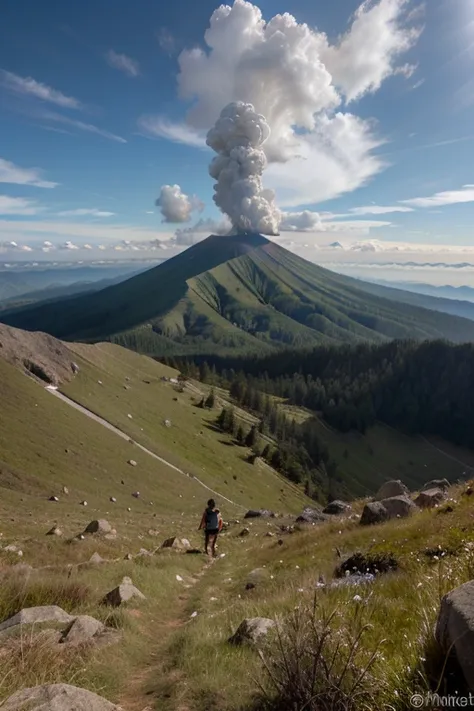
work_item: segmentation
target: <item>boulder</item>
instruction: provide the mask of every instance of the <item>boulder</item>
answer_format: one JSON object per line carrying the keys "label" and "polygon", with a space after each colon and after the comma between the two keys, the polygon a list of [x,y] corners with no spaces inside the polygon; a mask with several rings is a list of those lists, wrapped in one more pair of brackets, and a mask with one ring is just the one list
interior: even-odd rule
{"label": "boulder", "polygon": [[389,498],[384,499],[380,502],[384,507],[388,513],[388,518],[404,518],[412,514],[417,508],[413,501],[406,496],[394,496]]}
{"label": "boulder", "polygon": [[374,501],[381,501],[384,499],[401,496],[409,496],[409,491],[407,487],[399,480],[392,480],[383,484],[378,491],[374,498]]}
{"label": "boulder", "polygon": [[389,518],[388,512],[382,503],[378,502],[370,502],[365,505],[362,513],[360,521],[360,525],[371,525],[381,523]]}
{"label": "boulder", "polygon": [[61,642],[67,644],[74,646],[78,646],[82,644],[90,642],[97,635],[98,635],[105,630],[105,625],[94,618],[87,615],[79,615],[64,632]]}
{"label": "boulder", "polygon": [[470,581],[453,590],[443,597],[436,627],[436,638],[446,654],[450,650],[454,652],[457,662],[464,676],[470,690],[474,691],[474,656],[472,652],[474,648],[474,581]]}
{"label": "boulder", "polygon": [[103,601],[104,604],[114,607],[118,607],[127,602],[133,599],[146,600],[145,596],[133,584],[129,577],[124,577],[120,585],[115,588],[106,595]]}
{"label": "boulder", "polygon": [[162,545],[162,548],[170,548],[176,550],[187,550],[191,549],[191,545],[188,540],[183,538],[172,537],[165,540]]}
{"label": "boulder", "polygon": [[344,502],[339,500],[334,500],[327,505],[323,510],[322,514],[335,515],[341,515],[351,510],[350,504]]}
{"label": "boulder", "polygon": [[274,517],[274,513],[268,510],[262,509],[258,510],[249,510],[244,516],[245,519],[255,518],[266,517],[264,518],[270,517]]}
{"label": "boulder", "polygon": [[107,700],[87,690],[65,684],[50,684],[20,690],[8,698],[2,705],[2,711],[47,711],[121,711],[120,707],[113,704]]}
{"label": "boulder", "polygon": [[247,618],[242,621],[234,635],[229,638],[229,643],[235,645],[251,644],[252,645],[257,644],[261,639],[267,635],[270,630],[275,627],[275,623],[272,619],[257,617],[255,618]]}
{"label": "boulder", "polygon": [[98,519],[100,520],[95,520],[90,522],[84,531],[84,533],[91,534],[110,534],[112,531],[112,527],[107,520],[103,519]]}
{"label": "boulder", "polygon": [[429,508],[433,508],[443,502],[446,498],[446,494],[444,490],[440,488],[432,488],[421,491],[417,498],[415,500],[415,504],[420,508],[424,509]]}
{"label": "boulder", "polygon": [[247,583],[251,584],[253,588],[258,584],[264,581],[267,577],[267,570],[264,568],[256,568],[249,573],[247,577]]}
{"label": "boulder", "polygon": [[441,489],[445,491],[449,489],[451,485],[447,479],[436,479],[428,482],[422,487],[422,491],[433,489]]}
{"label": "boulder", "polygon": [[306,507],[302,513],[302,514],[297,517],[296,522],[309,523],[321,523],[326,521],[330,518],[320,510],[314,509],[310,507]]}
{"label": "boulder", "polygon": [[67,613],[62,608],[54,606],[42,606],[23,609],[18,613],[0,624],[0,632],[19,625],[31,624],[48,622],[71,623],[75,618]]}
{"label": "boulder", "polygon": [[100,564],[106,562],[96,551],[95,554],[94,552],[89,560],[90,563],[95,564]]}

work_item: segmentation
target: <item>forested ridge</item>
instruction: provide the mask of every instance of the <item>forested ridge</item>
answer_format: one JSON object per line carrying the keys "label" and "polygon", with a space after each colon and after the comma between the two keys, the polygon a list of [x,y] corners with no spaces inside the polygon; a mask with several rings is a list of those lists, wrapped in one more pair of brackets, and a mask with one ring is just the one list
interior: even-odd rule
{"label": "forested ridge", "polygon": [[[184,373],[208,383],[229,387],[234,401],[261,416],[261,431],[269,430],[279,443],[277,450],[264,453],[269,462],[296,481],[310,481],[328,495],[340,492],[344,485],[327,450],[316,432],[315,417],[322,418],[332,427],[342,432],[356,431],[362,433],[379,421],[411,435],[437,435],[455,444],[474,449],[474,344],[455,345],[442,341],[393,341],[382,344],[363,343],[353,346],[323,347],[302,351],[288,351],[258,359],[218,358],[208,361],[190,360],[170,361]],[[268,395],[282,398],[289,404],[305,407],[315,414],[302,425],[283,421]]]}

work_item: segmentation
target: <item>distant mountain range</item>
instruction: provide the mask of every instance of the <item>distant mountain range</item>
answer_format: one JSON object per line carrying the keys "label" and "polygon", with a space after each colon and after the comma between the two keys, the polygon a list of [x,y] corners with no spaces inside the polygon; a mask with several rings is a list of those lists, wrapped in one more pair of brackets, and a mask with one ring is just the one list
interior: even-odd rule
{"label": "distant mountain range", "polygon": [[427,295],[439,298],[445,298],[455,300],[462,300],[474,302],[474,287],[464,285],[457,287],[449,285],[440,286],[436,286],[424,283],[412,282],[397,282],[382,280],[374,280],[374,282],[384,286]]}
{"label": "distant mountain range", "polygon": [[441,338],[459,342],[474,339],[474,323],[469,320],[423,308],[419,305],[393,300],[393,290],[336,274],[301,258],[258,234],[228,237],[212,236],[160,265],[101,291],[2,313],[1,318],[5,323],[29,330],[42,330],[64,339],[93,341],[109,339],[150,354],[263,353],[283,348],[313,346],[320,343],[344,343],[365,340],[377,342],[395,338]]}

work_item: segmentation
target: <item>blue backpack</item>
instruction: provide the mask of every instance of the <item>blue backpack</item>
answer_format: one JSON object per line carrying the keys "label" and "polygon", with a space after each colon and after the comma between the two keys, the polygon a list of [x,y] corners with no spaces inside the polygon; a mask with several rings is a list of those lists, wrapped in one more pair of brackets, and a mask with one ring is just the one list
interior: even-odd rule
{"label": "blue backpack", "polygon": [[219,524],[218,512],[213,509],[208,508],[205,513],[206,531],[213,530],[218,530]]}

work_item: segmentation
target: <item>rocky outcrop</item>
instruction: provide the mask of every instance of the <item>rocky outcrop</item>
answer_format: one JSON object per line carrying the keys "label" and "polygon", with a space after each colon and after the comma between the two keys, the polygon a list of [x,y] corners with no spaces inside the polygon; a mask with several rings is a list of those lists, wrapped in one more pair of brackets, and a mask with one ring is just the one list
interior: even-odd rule
{"label": "rocky outcrop", "polygon": [[63,609],[57,606],[37,606],[39,607],[26,608],[7,620],[0,624],[0,632],[11,628],[20,625],[50,622],[69,623],[73,621],[74,617],[65,612]]}
{"label": "rocky outcrop", "polygon": [[433,488],[421,491],[417,498],[415,499],[415,503],[419,508],[426,509],[433,508],[437,506],[443,502],[446,498],[446,494],[444,490],[440,488]]}
{"label": "rocky outcrop", "polygon": [[310,507],[306,507],[302,513],[302,514],[297,517],[296,522],[301,523],[321,523],[329,520],[329,516],[325,514],[320,510],[314,509]]}
{"label": "rocky outcrop", "polygon": [[78,646],[90,642],[95,636],[100,634],[105,630],[105,626],[99,621],[92,617],[86,615],[82,615],[77,617],[65,631],[63,634],[62,643],[74,646]]}
{"label": "rocky outcrop", "polygon": [[409,491],[407,487],[399,480],[392,480],[383,484],[378,491],[374,498],[374,501],[381,501],[384,499],[401,496],[409,496]]}
{"label": "rocky outcrop", "polygon": [[242,621],[234,635],[231,636],[228,641],[234,645],[239,645],[247,644],[254,645],[267,635],[270,630],[275,627],[275,623],[272,619],[257,617],[255,618],[247,618]]}
{"label": "rocky outcrop", "polygon": [[474,692],[474,657],[473,653],[474,645],[474,581],[470,581],[448,593],[442,600],[436,628],[436,638],[446,654],[452,651],[463,674],[470,690]]}
{"label": "rocky outcrop", "polygon": [[323,514],[332,515],[341,515],[351,510],[351,505],[340,500],[334,500],[325,507],[322,512]]}
{"label": "rocky outcrop", "polygon": [[389,519],[388,513],[386,509],[381,502],[370,502],[365,505],[362,513],[360,521],[360,525],[371,525],[380,523]]}
{"label": "rocky outcrop", "polygon": [[109,534],[113,531],[112,527],[107,520],[103,519],[99,519],[90,522],[83,532],[86,534],[95,534],[104,535]]}
{"label": "rocky outcrop", "polygon": [[434,489],[440,489],[444,491],[450,488],[450,482],[446,479],[436,479],[428,482],[423,486],[422,491]]}
{"label": "rocky outcrop", "polygon": [[134,586],[132,580],[128,577],[124,577],[120,585],[115,588],[106,595],[103,601],[104,604],[114,607],[118,607],[125,603],[129,602],[131,600],[144,600],[146,599],[142,592]]}
{"label": "rocky outcrop", "polygon": [[404,518],[412,514],[417,508],[413,501],[406,496],[396,496],[381,500],[370,502],[365,505],[360,521],[360,525],[368,525],[380,523],[387,520],[395,518]]}
{"label": "rocky outcrop", "polygon": [[84,689],[65,684],[50,684],[24,689],[15,693],[7,699],[1,707],[3,711],[121,711],[120,707],[113,704],[104,698]]}

